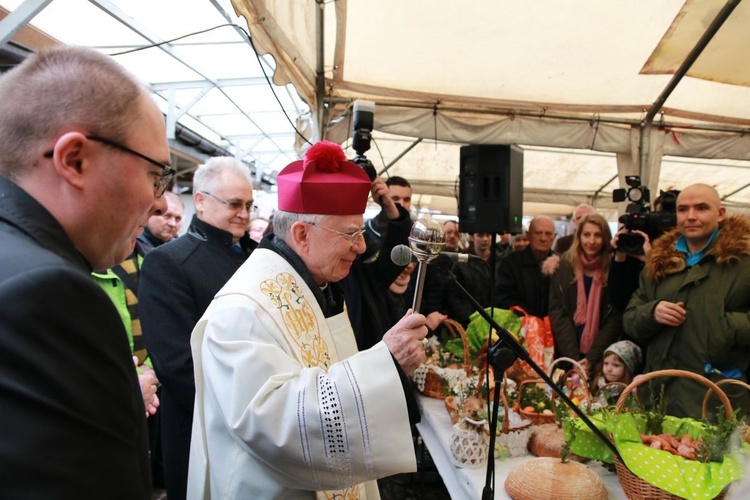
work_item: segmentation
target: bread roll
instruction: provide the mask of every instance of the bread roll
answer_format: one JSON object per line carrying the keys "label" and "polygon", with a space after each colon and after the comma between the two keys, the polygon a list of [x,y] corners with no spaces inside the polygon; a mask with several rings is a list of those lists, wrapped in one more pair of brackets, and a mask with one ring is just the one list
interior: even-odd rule
{"label": "bread roll", "polygon": [[564,434],[564,430],[553,423],[540,425],[533,430],[528,443],[528,448],[531,453],[539,457],[547,457],[560,458],[562,449],[565,443]]}
{"label": "bread roll", "polygon": [[606,500],[608,496],[607,488],[599,476],[581,463],[569,461],[564,463],[558,458],[541,457],[531,459],[524,462],[511,471],[505,482],[505,489],[509,496],[515,500],[537,500],[546,498],[560,500],[575,500],[579,499],[594,500]]}

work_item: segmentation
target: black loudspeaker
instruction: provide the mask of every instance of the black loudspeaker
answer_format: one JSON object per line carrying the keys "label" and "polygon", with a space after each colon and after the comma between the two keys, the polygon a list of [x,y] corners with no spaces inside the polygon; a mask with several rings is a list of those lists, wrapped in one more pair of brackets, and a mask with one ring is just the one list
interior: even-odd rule
{"label": "black loudspeaker", "polygon": [[468,233],[506,233],[520,234],[523,230],[522,224],[523,210],[523,150],[516,145],[473,145],[460,147],[460,164],[458,209],[460,231]]}

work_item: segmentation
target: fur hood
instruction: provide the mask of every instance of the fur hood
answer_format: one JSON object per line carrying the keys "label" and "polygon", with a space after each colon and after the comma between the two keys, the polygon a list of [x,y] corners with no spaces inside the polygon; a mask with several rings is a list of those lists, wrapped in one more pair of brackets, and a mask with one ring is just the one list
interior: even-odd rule
{"label": "fur hood", "polygon": [[[727,217],[720,225],[720,230],[716,240],[705,254],[715,257],[717,264],[730,264],[739,260],[744,256],[750,254],[750,219],[740,215],[733,215]],[[676,250],[674,246],[681,234],[676,228],[652,242],[652,249],[644,269],[645,275],[658,282],[666,276],[680,272],[686,268],[685,254]]]}

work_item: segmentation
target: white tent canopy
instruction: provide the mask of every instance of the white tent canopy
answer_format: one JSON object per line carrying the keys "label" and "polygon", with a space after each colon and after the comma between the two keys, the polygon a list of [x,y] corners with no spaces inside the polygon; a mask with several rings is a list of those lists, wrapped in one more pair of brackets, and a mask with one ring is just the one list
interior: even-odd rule
{"label": "white tent canopy", "polygon": [[[607,205],[612,189],[622,185],[626,174],[641,174],[650,188],[680,188],[697,181],[715,185],[729,206],[750,206],[750,190],[743,169],[750,167],[750,62],[747,49],[750,44],[750,4],[718,0],[635,0],[628,2],[589,0],[516,2],[487,0],[459,3],[445,0],[403,2],[394,0],[318,2],[314,0],[232,0],[237,13],[246,19],[258,49],[276,58],[275,84],[292,83],[313,112],[317,134],[343,143],[352,132],[348,114],[352,100],[362,98],[376,101],[374,147],[367,155],[380,168],[396,160],[416,138],[424,139],[387,171],[413,180],[418,194],[453,197],[458,173],[458,147],[462,144],[519,144],[525,147],[524,201],[561,203],[569,206],[584,201]],[[675,74],[721,10],[732,12],[673,92],[665,93]],[[644,118],[661,96],[667,97],[650,128]]]}

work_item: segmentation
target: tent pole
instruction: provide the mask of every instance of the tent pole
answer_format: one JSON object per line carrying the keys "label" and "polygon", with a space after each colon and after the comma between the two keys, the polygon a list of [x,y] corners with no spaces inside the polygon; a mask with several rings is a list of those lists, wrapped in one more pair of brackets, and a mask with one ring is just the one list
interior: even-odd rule
{"label": "tent pole", "polygon": [[380,176],[386,172],[392,166],[403,157],[423,140],[423,138],[418,138],[403,151],[379,172],[378,171],[378,176]]}
{"label": "tent pole", "polygon": [[741,0],[728,0],[680,66],[675,72],[670,81],[648,111],[645,117],[641,123],[640,152],[639,168],[642,180],[646,179],[646,175],[650,170],[650,137],[653,120],[671,94],[730,15],[737,6]]}
{"label": "tent pole", "polygon": [[325,35],[325,4],[324,0],[316,0],[316,70],[316,81],[315,90],[316,96],[314,114],[313,138],[314,142],[320,141],[323,137],[325,113],[325,106],[324,102],[325,94],[325,70],[324,66],[325,58],[325,47],[324,43]]}

